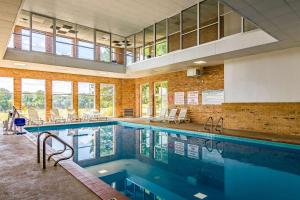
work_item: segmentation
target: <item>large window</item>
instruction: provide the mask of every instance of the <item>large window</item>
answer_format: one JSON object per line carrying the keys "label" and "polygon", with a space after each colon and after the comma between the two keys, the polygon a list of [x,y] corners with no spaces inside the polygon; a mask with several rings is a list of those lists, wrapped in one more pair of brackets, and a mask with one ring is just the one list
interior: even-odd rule
{"label": "large window", "polygon": [[218,38],[218,0],[207,0],[200,3],[199,22],[199,40],[200,44],[201,44],[219,39]]}
{"label": "large window", "polygon": [[67,110],[68,108],[72,108],[73,106],[72,101],[73,103],[72,88],[72,82],[68,81],[52,81],[52,108],[60,110],[59,111],[60,115],[66,119],[68,115]]}
{"label": "large window", "polygon": [[242,32],[241,31],[242,19],[240,15],[239,15],[226,5],[220,3],[219,5],[220,13],[220,37],[224,37],[238,33]]}
{"label": "large window", "polygon": [[161,82],[155,82],[154,85],[155,106],[155,115],[158,116],[159,116],[162,111],[168,109],[168,83],[167,81],[163,81]]}
{"label": "large window", "polygon": [[135,61],[142,61],[144,59],[143,56],[143,50],[144,52],[143,47],[144,40],[143,37],[143,31],[138,33],[135,36]]}
{"label": "large window", "polygon": [[197,5],[195,5],[183,11],[182,12],[182,49],[187,48],[198,45],[197,44]]}
{"label": "large window", "polygon": [[105,116],[114,116],[115,112],[115,86],[112,84],[100,84],[100,107],[101,113]]}
{"label": "large window", "polygon": [[170,52],[175,51],[180,49],[180,14],[178,14],[174,16],[169,18],[168,21],[168,52]]}
{"label": "large window", "polygon": [[148,83],[141,85],[140,91],[141,105],[141,117],[147,117],[151,115],[150,104],[150,87],[149,83]]}
{"label": "large window", "polygon": [[11,111],[13,104],[13,88],[14,83],[13,82],[13,78],[7,77],[0,77],[0,121],[2,121],[7,120],[8,114],[7,114],[10,109]]}
{"label": "large window", "polygon": [[77,46],[77,54],[78,58],[92,60],[94,60],[94,29],[79,25],[77,25]]}
{"label": "large window", "polygon": [[21,44],[21,48],[22,50],[26,50],[29,51],[30,49],[30,30],[26,29],[22,29],[21,34],[21,42],[22,40]]}
{"label": "large window", "polygon": [[56,20],[56,54],[59,55],[63,55],[73,57],[77,56],[76,55],[75,46],[76,34],[77,30],[76,28],[76,24],[60,20]]}
{"label": "large window", "polygon": [[158,23],[154,26],[156,26],[155,32],[156,30],[156,56],[160,56],[166,54],[167,52],[166,32],[166,20],[162,20],[162,21]]}
{"label": "large window", "polygon": [[110,43],[111,37],[110,33],[100,31],[96,31],[96,50],[97,60],[105,62],[110,62]]}
{"label": "large window", "polygon": [[35,51],[52,53],[53,51],[53,21],[55,21],[51,18],[46,17],[34,14],[32,16],[32,50]]}
{"label": "large window", "polygon": [[34,108],[37,112],[40,118],[44,120],[45,120],[45,80],[33,79],[22,79],[22,112],[26,117],[31,118],[31,116],[28,116],[28,108]]}
{"label": "large window", "polygon": [[154,30],[153,25],[148,27],[144,29],[145,33],[145,41],[144,54],[144,58],[147,59],[154,57]]}
{"label": "large window", "polygon": [[115,127],[113,126],[104,126],[100,128],[100,157],[103,157],[113,155],[115,154],[114,141],[115,143]]}
{"label": "large window", "polygon": [[125,38],[121,36],[113,34],[111,35],[112,39],[112,47],[111,51],[112,55],[111,54],[112,62],[114,63],[121,64],[125,64],[124,60],[125,50]]}
{"label": "large window", "polygon": [[128,65],[134,62],[134,35],[130,36],[127,38],[126,39],[126,64]]}
{"label": "large window", "polygon": [[95,84],[93,83],[82,82],[78,82],[78,110],[79,116],[83,116],[83,114],[88,113],[89,113],[95,109]]}

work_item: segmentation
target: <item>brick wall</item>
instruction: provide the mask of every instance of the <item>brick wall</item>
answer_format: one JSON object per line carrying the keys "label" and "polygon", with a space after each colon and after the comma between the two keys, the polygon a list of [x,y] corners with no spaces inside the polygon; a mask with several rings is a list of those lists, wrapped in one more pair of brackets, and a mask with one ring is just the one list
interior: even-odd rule
{"label": "brick wall", "polygon": [[[137,116],[140,116],[140,84],[150,83],[150,98],[152,101],[150,104],[151,108],[155,107],[153,104],[153,92],[154,82],[164,81],[168,81],[168,93],[169,99],[173,97],[175,92],[185,92],[185,98],[188,91],[199,91],[199,95],[204,90],[216,90],[224,88],[224,69],[223,64],[219,66],[210,67],[204,69],[204,74],[199,77],[187,77],[186,72],[187,71],[183,71],[165,74],[147,77],[141,78],[135,80],[135,91],[136,101],[135,108]],[[185,105],[179,107],[187,107],[189,111],[189,115],[192,121],[199,123],[205,123],[206,119],[210,116],[217,118],[222,115],[222,106],[216,105],[202,105],[201,98],[201,94],[199,97],[199,105],[194,106],[192,105]],[[175,107],[174,102],[169,102],[169,109]],[[154,109],[152,113],[155,113]]]}
{"label": "brick wall", "polygon": [[[115,84],[116,88],[116,116],[120,117],[124,108],[133,108],[135,112],[136,117],[140,117],[140,84],[150,83],[150,107],[155,107],[153,103],[153,96],[154,82],[163,81],[168,81],[168,93],[169,97],[173,97],[175,92],[185,92],[185,98],[188,91],[199,91],[199,105],[194,106],[190,105],[180,106],[181,107],[187,107],[189,111],[189,115],[194,122],[203,124],[209,116],[213,116],[215,120],[222,115],[224,118],[224,124],[225,128],[232,129],[252,131],[288,134],[295,134],[300,135],[300,103],[226,103],[222,105],[202,105],[201,98],[201,92],[204,90],[216,90],[224,88],[224,67],[221,65],[212,67],[206,68],[203,75],[199,77],[187,77],[185,71],[171,73],[146,77],[135,79],[120,79],[77,75],[25,70],[5,68],[0,68],[0,76],[14,77],[14,103],[16,107],[21,108],[21,78],[25,78],[46,79],[46,111],[48,119],[52,103],[52,97],[51,93],[52,87],[52,80],[60,80],[73,81],[73,101],[74,109],[77,110],[78,106],[78,82],[91,82],[96,83],[96,108],[99,109],[100,105],[100,83],[108,83]],[[174,102],[169,102],[169,109],[175,107]]]}
{"label": "brick wall", "polygon": [[263,132],[270,133],[295,134],[300,135],[300,103],[236,103],[228,104],[226,103],[222,105],[223,109],[224,121],[224,125],[226,128],[233,129],[253,131]]}

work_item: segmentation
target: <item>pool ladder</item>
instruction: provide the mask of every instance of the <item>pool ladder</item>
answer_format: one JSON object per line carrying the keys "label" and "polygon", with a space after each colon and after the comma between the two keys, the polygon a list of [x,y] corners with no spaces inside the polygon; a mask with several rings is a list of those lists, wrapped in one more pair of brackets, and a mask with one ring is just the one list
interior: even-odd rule
{"label": "pool ladder", "polygon": [[210,116],[207,120],[204,126],[204,130],[206,130],[210,132],[211,133],[213,133],[214,129],[216,132],[223,133],[223,126],[224,118],[222,117],[219,118],[214,128],[214,121],[212,116]]}
{"label": "pool ladder", "polygon": [[42,142],[43,142],[43,152],[42,156],[43,162],[43,169],[46,169],[46,143],[47,139],[51,137],[56,139],[58,141],[64,145],[64,149],[56,152],[49,155],[48,160],[49,162],[51,158],[56,155],[63,154],[67,149],[68,146],[71,150],[71,155],[66,157],[61,158],[55,161],[54,166],[58,166],[56,165],[61,161],[66,160],[72,158],[74,154],[74,150],[73,147],[68,144],[63,140],[56,135],[53,134],[47,131],[46,131],[38,134],[37,141],[37,163],[40,163],[40,142],[41,136],[45,134],[46,135]]}

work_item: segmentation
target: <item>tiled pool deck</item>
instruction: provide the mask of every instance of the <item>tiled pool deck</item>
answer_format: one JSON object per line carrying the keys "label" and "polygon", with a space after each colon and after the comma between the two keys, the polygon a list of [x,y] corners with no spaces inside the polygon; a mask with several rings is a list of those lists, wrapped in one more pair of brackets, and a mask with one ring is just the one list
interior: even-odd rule
{"label": "tiled pool deck", "polygon": [[[7,135],[2,135],[0,131],[0,182],[0,199],[10,200],[21,199],[34,199],[45,199],[66,200],[70,199],[74,200],[78,199],[83,200],[87,199],[122,200],[127,198],[111,188],[111,187],[96,177],[90,174],[72,161],[62,161],[59,166],[53,168],[53,162],[48,166],[47,170],[43,170],[41,165],[36,163],[36,146],[31,142],[36,142],[35,138],[26,136]],[[259,133],[225,130],[223,134],[227,135],[283,142],[296,144],[300,144],[300,136],[273,134]],[[121,119],[119,120],[130,122],[157,126],[195,131],[203,131],[203,126],[198,124],[189,123],[185,124],[173,124],[152,122],[142,119]]]}

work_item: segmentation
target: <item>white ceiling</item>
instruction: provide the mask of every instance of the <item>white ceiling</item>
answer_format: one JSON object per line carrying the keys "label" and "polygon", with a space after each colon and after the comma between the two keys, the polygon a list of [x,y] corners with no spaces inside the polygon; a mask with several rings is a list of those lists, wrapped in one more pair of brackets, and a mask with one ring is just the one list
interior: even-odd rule
{"label": "white ceiling", "polygon": [[127,36],[137,32],[150,25],[178,13],[182,10],[191,6],[202,0],[25,0],[23,9],[34,12],[65,20],[87,26],[96,28],[125,36]]}

